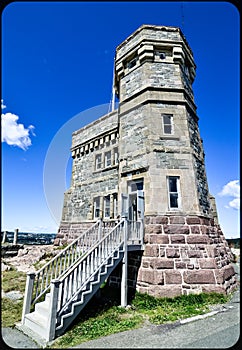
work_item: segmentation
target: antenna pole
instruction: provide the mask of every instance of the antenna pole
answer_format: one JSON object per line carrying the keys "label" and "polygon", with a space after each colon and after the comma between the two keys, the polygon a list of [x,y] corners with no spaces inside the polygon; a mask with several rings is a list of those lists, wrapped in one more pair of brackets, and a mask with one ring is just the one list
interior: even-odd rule
{"label": "antenna pole", "polygon": [[115,108],[115,87],[114,89],[115,81],[115,59],[114,57],[113,71],[113,75],[112,90],[112,104],[111,111],[113,112]]}

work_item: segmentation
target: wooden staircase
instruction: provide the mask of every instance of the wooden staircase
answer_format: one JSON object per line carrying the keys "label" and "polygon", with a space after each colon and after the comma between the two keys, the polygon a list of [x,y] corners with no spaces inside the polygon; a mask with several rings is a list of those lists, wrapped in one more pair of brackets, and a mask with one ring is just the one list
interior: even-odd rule
{"label": "wooden staircase", "polygon": [[18,328],[36,340],[39,344],[44,345],[64,333],[88,302],[95,294],[103,283],[119,263],[123,260],[123,269],[121,287],[121,306],[127,306],[127,253],[128,249],[142,249],[143,239],[143,226],[141,221],[130,223],[124,217],[115,227],[107,229],[104,223],[100,220],[67,247],[36,273],[29,273],[27,276],[25,296],[22,317],[22,321]]}

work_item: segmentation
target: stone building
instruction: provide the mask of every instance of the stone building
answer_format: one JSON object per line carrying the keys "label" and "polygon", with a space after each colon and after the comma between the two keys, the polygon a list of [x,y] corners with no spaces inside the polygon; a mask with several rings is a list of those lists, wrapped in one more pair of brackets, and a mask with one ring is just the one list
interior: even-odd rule
{"label": "stone building", "polygon": [[[218,223],[215,201],[209,192],[204,161],[203,141],[200,136],[192,86],[195,76],[196,67],[191,49],[180,29],[175,27],[143,25],[116,48],[114,88],[119,101],[118,108],[73,133],[71,150],[73,161],[71,188],[65,192],[62,218],[56,241],[56,245],[70,241],[100,218],[107,222],[115,222],[119,217],[126,215],[130,221],[144,220],[144,240],[143,251],[129,252],[129,285],[141,292],[157,296],[173,296],[204,291],[229,292],[236,284],[235,272],[230,262],[231,252]],[[118,269],[109,279],[111,284],[119,281]]]}

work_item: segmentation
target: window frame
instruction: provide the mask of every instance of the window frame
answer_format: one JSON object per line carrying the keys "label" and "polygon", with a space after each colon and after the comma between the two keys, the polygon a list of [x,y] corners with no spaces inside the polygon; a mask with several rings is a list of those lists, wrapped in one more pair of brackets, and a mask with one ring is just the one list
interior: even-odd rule
{"label": "window frame", "polygon": [[[112,164],[112,153],[110,149],[108,152],[107,150],[104,154],[104,162],[105,168],[108,167],[110,167]],[[110,156],[108,159],[107,155],[111,155]]]}
{"label": "window frame", "polygon": [[[180,176],[176,176],[172,175],[171,176],[167,176],[167,181],[168,199],[168,207],[170,211],[174,211],[181,210],[181,199],[180,182]],[[176,191],[171,191],[170,188],[170,179],[175,179],[176,181]],[[175,195],[173,194],[177,194],[177,206],[172,206],[171,203],[171,195]]]}
{"label": "window frame", "polygon": [[[95,170],[99,170],[102,169],[102,153],[98,153],[97,155],[96,153],[95,160]],[[98,159],[100,156],[100,161],[98,161]]]}
{"label": "window frame", "polygon": [[[111,215],[111,199],[110,195],[106,195],[105,197],[104,195],[104,218],[109,219],[110,219]],[[106,215],[106,211],[108,208],[108,215]]]}
{"label": "window frame", "polygon": [[[174,119],[173,114],[165,113],[167,114],[162,114],[163,131],[163,134],[166,135],[174,135]],[[166,123],[165,120],[166,117],[169,117],[170,119],[170,123]],[[170,128],[170,132],[168,132],[164,129],[169,126]]]}
{"label": "window frame", "polygon": [[[98,197],[94,197],[93,202],[93,218],[96,219],[100,218],[101,210],[101,200],[100,196],[96,196]],[[98,215],[96,215],[97,213],[96,211],[98,210]]]}

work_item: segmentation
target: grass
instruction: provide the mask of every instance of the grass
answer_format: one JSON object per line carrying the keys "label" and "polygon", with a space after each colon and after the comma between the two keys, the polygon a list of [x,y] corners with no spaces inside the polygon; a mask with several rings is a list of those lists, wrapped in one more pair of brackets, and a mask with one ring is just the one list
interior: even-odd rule
{"label": "grass", "polygon": [[1,286],[5,293],[13,290],[23,292],[24,294],[26,282],[26,275],[24,272],[20,272],[16,269],[12,267],[8,270],[4,271],[3,270],[1,274],[2,278],[1,282]]}
{"label": "grass", "polygon": [[15,323],[21,321],[22,314],[23,300],[18,301],[14,301],[6,298],[2,298],[1,301],[1,327],[14,327]]}
{"label": "grass", "polygon": [[[100,294],[98,298],[94,297],[80,314],[71,328],[62,336],[56,339],[50,348],[68,348],[99,337],[108,335],[140,327],[146,320],[154,324],[159,324],[172,322],[199,314],[203,314],[209,311],[209,305],[216,304],[223,304],[231,297],[216,293],[183,295],[173,298],[157,298],[136,292],[132,300],[129,301],[131,307],[127,308],[120,307],[120,291],[111,288],[104,284],[100,290]],[[1,302],[2,320],[2,327],[13,327],[15,323],[20,321],[22,312],[23,300],[17,301],[10,300],[6,298],[2,298]],[[24,292],[25,288],[26,274],[18,271],[12,267],[10,270],[2,272],[2,289],[6,292],[12,290]]]}
{"label": "grass", "polygon": [[99,338],[100,337],[140,327],[146,321],[157,324],[167,323],[204,313],[209,312],[209,305],[225,303],[229,297],[216,293],[211,293],[207,294],[203,293],[196,295],[185,295],[174,298],[157,298],[136,292],[130,308],[123,308],[118,306],[119,302],[117,296],[108,298],[106,293],[112,290],[105,286],[103,295],[99,301],[95,300],[91,301],[85,309],[85,313],[81,313],[78,319],[72,327],[62,336],[58,338],[51,346],[53,348],[66,348],[78,345],[83,342]]}
{"label": "grass", "polygon": [[[7,298],[1,298],[1,317],[2,327],[14,327],[14,323],[21,321],[23,303],[23,299],[15,301]],[[3,271],[1,274],[1,286],[4,292],[6,293],[10,291],[19,291],[23,294],[25,290],[26,278],[26,274],[22,272],[18,272],[15,268],[11,267],[10,270]]]}

